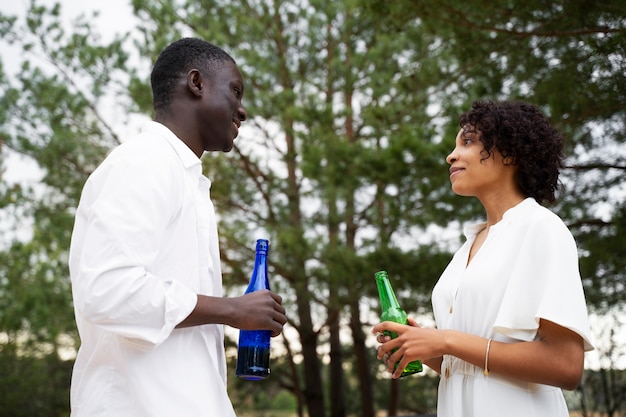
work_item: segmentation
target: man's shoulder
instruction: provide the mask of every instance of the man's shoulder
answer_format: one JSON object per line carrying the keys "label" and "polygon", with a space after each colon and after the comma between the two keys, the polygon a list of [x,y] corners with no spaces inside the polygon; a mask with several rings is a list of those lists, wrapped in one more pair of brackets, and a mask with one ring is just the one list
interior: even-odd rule
{"label": "man's shoulder", "polygon": [[144,131],[127,140],[113,149],[106,158],[104,162],[116,162],[122,160],[130,162],[135,161],[143,163],[152,162],[156,164],[167,162],[173,162],[177,160],[176,153],[165,138],[161,135],[148,131]]}

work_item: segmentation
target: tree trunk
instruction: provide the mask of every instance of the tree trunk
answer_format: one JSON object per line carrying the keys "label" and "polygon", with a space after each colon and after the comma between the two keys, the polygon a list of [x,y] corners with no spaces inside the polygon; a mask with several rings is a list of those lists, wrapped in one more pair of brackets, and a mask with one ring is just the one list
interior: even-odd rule
{"label": "tree trunk", "polygon": [[390,379],[390,396],[388,410],[388,417],[397,416],[398,411],[399,397],[399,388],[398,379]]}
{"label": "tree trunk", "polygon": [[300,334],[304,367],[305,389],[304,391],[309,417],[324,417],[326,414],[324,402],[323,386],[321,376],[321,368],[319,358],[317,354],[318,337],[313,328],[309,299],[306,295],[300,294],[297,299],[298,311],[300,322]]}
{"label": "tree trunk", "polygon": [[284,332],[282,334],[288,362],[291,373],[291,386],[285,387],[293,392],[297,400],[297,410],[296,410],[298,417],[304,417],[304,413],[305,401],[304,394],[300,382],[296,364],[294,358],[291,348],[290,344]]}
{"label": "tree trunk", "polygon": [[372,378],[365,340],[365,336],[360,318],[360,311],[358,299],[351,302],[351,315],[350,324],[354,346],[354,351],[357,371],[360,384],[361,408],[361,417],[374,417],[375,413],[374,408]]}
{"label": "tree trunk", "polygon": [[329,320],[330,340],[330,385],[331,417],[345,417],[346,413],[344,377],[343,363],[344,357],[340,337],[340,313],[332,307],[330,311],[332,315]]}

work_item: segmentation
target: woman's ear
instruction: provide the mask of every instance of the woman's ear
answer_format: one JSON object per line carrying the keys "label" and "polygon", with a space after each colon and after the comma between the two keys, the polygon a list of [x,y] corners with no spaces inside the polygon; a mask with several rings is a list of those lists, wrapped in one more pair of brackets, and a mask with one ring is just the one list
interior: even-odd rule
{"label": "woman's ear", "polygon": [[508,156],[504,158],[503,159],[503,164],[506,165],[516,165],[516,158],[513,156]]}

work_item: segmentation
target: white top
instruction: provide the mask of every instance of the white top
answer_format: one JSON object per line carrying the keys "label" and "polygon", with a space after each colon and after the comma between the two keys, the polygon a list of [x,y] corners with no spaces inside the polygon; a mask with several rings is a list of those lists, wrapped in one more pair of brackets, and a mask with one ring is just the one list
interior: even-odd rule
{"label": "white top", "polygon": [[71,394],[72,417],[227,417],[235,415],[226,390],[226,367],[222,325],[207,325],[178,329],[173,328],[190,314],[197,302],[197,294],[222,296],[222,283],[215,214],[209,197],[210,181],[203,176],[200,159],[166,127],[150,121],[139,136],[124,143],[112,151],[86,182],[77,211],[69,258],[75,313],[81,342],[72,377]]}
{"label": "white top", "polygon": [[[437,283],[432,294],[433,308],[437,327],[441,329],[453,329],[502,342],[531,341],[535,339],[541,317],[580,334],[584,341],[586,350],[592,350],[586,305],[579,270],[576,244],[571,234],[560,218],[530,197],[504,213],[503,219],[491,227],[482,246],[467,266],[469,251],[477,234],[486,224],[469,225],[464,230],[467,240],[456,253]],[[561,389],[551,386],[507,380],[493,373],[483,376],[483,369],[446,354],[442,366],[438,400],[438,417],[556,417],[569,415]]]}

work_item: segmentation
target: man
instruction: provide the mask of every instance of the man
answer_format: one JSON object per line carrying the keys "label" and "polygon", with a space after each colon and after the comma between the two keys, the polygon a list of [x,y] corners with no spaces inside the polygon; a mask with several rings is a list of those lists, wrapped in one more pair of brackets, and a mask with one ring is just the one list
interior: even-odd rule
{"label": "man", "polygon": [[204,151],[231,151],[241,123],[247,116],[242,104],[244,82],[234,60],[220,48],[199,39],[185,38],[171,44],[162,51],[153,68],[151,76],[155,115],[139,136],[127,141],[112,151],[86,182],[76,214],[69,259],[76,319],[81,341],[72,378],[71,397],[72,417],[186,417],[227,417],[235,414],[226,390],[226,365],[223,338],[223,324],[237,328],[270,330],[273,336],[280,334],[286,319],[281,297],[269,291],[260,291],[233,298],[223,298],[216,220],[209,194],[211,182],[202,175],[200,158]]}

